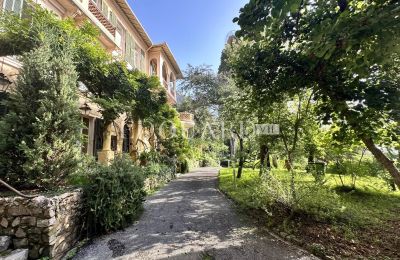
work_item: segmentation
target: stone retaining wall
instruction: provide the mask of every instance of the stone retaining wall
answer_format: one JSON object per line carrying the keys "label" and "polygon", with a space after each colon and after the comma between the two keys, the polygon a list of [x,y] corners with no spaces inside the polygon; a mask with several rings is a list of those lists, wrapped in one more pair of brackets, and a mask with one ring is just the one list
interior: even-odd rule
{"label": "stone retaining wall", "polygon": [[45,257],[49,257],[52,259],[60,259],[78,241],[81,230],[82,210],[82,193],[80,190],[52,197],[48,197],[40,196],[33,199],[27,199],[20,197],[6,197],[0,198],[0,235],[12,236],[13,248],[29,248],[29,258],[34,259]]}

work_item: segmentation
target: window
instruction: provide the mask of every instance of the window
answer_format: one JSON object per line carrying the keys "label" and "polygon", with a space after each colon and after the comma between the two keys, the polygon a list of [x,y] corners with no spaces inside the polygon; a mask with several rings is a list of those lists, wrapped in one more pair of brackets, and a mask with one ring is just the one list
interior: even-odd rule
{"label": "window", "polygon": [[108,18],[109,8],[107,4],[105,3],[103,3],[101,7],[101,10],[104,15],[104,16]]}
{"label": "window", "polygon": [[128,33],[126,34],[125,49],[125,60],[133,67],[135,67],[135,52],[136,54],[135,45],[136,45],[134,40],[132,36]]}
{"label": "window", "polygon": [[117,25],[117,18],[115,14],[114,15],[113,11],[110,10],[109,12],[109,16],[108,18],[112,25],[116,27]]}
{"label": "window", "polygon": [[174,94],[175,92],[175,78],[173,73],[171,71],[170,75],[169,90],[170,93]]}
{"label": "window", "polygon": [[112,25],[116,27],[117,25],[117,18],[115,14],[113,12],[105,2],[103,2],[102,7],[101,7],[103,15],[110,21]]}
{"label": "window", "polygon": [[141,52],[141,63],[140,65],[141,69],[143,72],[146,71],[145,64],[145,53],[142,49]]}
{"label": "window", "polygon": [[86,154],[88,153],[88,149],[89,131],[89,126],[90,122],[88,118],[83,117],[82,119],[83,123],[82,133],[83,139],[83,141],[81,149],[82,154]]}
{"label": "window", "polygon": [[135,68],[139,70],[141,69],[141,49],[137,46],[135,50]]}
{"label": "window", "polygon": [[94,3],[100,8],[102,5],[102,0],[93,0]]}
{"label": "window", "polygon": [[[122,24],[118,21],[117,22],[116,31],[117,31],[115,40],[118,46],[119,47],[124,48],[124,44],[123,39],[125,39],[125,32],[126,32]],[[125,51],[125,49],[122,50]]]}
{"label": "window", "polygon": [[3,9],[7,11],[11,11],[17,13],[21,13],[23,7],[24,1],[25,0],[4,0],[3,7]]}

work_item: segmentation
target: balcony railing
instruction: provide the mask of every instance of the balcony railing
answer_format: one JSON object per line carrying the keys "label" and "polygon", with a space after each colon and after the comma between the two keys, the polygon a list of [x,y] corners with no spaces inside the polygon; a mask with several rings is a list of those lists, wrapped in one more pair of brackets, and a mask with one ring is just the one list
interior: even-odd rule
{"label": "balcony railing", "polygon": [[194,115],[190,113],[186,112],[182,112],[179,114],[180,118],[181,121],[190,122],[194,122]]}
{"label": "balcony railing", "polygon": [[100,22],[111,34],[115,37],[116,28],[101,11],[95,3],[91,0],[89,0],[89,10]]}

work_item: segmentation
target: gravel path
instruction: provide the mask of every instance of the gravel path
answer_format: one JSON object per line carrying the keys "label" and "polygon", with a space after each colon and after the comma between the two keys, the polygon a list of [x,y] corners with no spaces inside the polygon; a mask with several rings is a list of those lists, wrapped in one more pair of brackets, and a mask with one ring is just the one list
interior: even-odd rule
{"label": "gravel path", "polygon": [[139,221],[125,230],[101,237],[95,240],[76,255],[75,259],[97,259],[102,260],[111,259],[207,259],[317,259],[302,250],[281,241],[269,235],[259,235],[256,227],[242,219],[236,212],[231,202],[217,190],[217,180],[218,170],[211,168],[203,168],[194,172],[181,176],[147,199],[144,212]]}

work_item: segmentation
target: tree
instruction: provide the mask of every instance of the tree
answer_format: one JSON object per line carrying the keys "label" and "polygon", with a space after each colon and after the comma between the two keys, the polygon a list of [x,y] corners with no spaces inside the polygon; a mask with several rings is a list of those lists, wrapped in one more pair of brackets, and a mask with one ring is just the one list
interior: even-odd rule
{"label": "tree", "polygon": [[[137,160],[137,145],[139,133],[139,129],[140,121],[145,124],[161,125],[163,121],[171,121],[174,113],[169,110],[169,106],[167,102],[167,95],[165,89],[161,86],[160,81],[157,77],[149,77],[143,73],[136,71],[132,71],[129,75],[130,82],[137,82],[137,87],[133,95],[129,99],[135,100],[135,104],[130,107],[127,111],[127,115],[128,121],[132,121],[133,129],[130,136],[130,148],[132,159]],[[157,134],[153,128],[153,134]]]}
{"label": "tree", "polygon": [[17,81],[15,91],[11,93],[7,105],[9,113],[0,122],[0,151],[2,155],[0,159],[0,176],[14,186],[29,188],[35,187],[49,189],[59,185],[64,185],[68,176],[77,171],[80,159],[80,129],[81,125],[77,105],[78,101],[76,86],[78,76],[72,59],[74,50],[70,38],[57,28],[52,27],[43,31],[41,42],[35,49],[23,54],[21,58],[23,66]]}
{"label": "tree", "polygon": [[[104,136],[103,149],[109,149],[111,141],[110,136],[111,127],[115,120],[125,113],[128,117],[128,122],[132,122],[134,126],[131,137],[131,150],[134,158],[135,158],[139,127],[139,121],[147,118],[151,119],[155,115],[154,119],[163,115],[167,116],[166,120],[171,120],[171,113],[162,113],[168,110],[167,98],[165,91],[156,77],[148,77],[144,74],[137,71],[128,71],[125,62],[113,58],[103,47],[98,39],[101,32],[87,21],[77,26],[72,19],[61,20],[49,11],[42,8],[38,5],[33,4],[31,9],[27,9],[22,18],[8,13],[2,13],[0,17],[0,25],[2,29],[0,33],[0,56],[19,55],[39,47],[43,33],[48,28],[55,28],[71,39],[71,44],[75,51],[71,54],[78,73],[78,79],[88,90],[90,99],[101,107],[104,123]],[[3,46],[13,46],[13,48],[3,48]]]}
{"label": "tree", "polygon": [[189,65],[187,69],[184,73],[184,77],[179,86],[180,93],[183,93],[182,100],[178,105],[178,111],[185,111],[195,114],[195,128],[193,131],[191,143],[193,150],[200,151],[196,159],[202,160],[207,163],[216,161],[219,154],[223,150],[223,140],[219,139],[223,134],[220,127],[219,114],[223,103],[222,98],[228,95],[230,89],[226,78],[222,75],[218,75],[208,66],[204,65],[196,67]]}
{"label": "tree", "polygon": [[395,122],[398,122],[400,93],[398,86],[400,78],[394,73],[398,70],[400,45],[399,43],[400,27],[396,17],[400,14],[399,1],[371,1],[367,2],[355,1],[300,1],[296,0],[278,1],[262,1],[252,0],[241,11],[240,16],[234,20],[242,27],[237,36],[244,38],[244,45],[239,49],[237,63],[233,68],[238,79],[252,86],[254,91],[262,96],[274,94],[279,96],[284,93],[295,93],[302,89],[312,88],[319,107],[319,113],[325,122],[335,121],[343,132],[354,131],[358,139],[362,140],[378,161],[389,171],[396,183],[400,186],[400,173],[393,163],[375,143],[385,144],[396,139]]}

